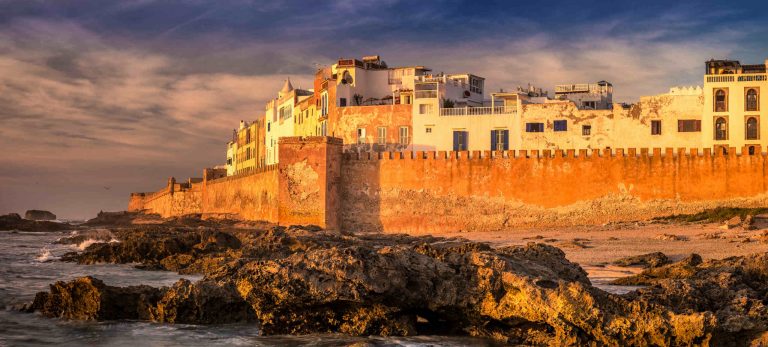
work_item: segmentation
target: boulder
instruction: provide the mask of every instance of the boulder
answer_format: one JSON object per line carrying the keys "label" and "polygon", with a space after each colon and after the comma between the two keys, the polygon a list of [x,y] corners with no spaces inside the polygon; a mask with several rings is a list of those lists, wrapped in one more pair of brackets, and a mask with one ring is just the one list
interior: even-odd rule
{"label": "boulder", "polygon": [[670,263],[670,261],[664,253],[660,252],[653,252],[650,253],[634,256],[627,257],[619,259],[613,262],[614,265],[623,266],[633,266],[652,267],[650,268],[656,267]]}
{"label": "boulder", "polygon": [[91,277],[82,277],[68,282],[56,282],[50,286],[50,292],[41,292],[36,295],[32,304],[21,309],[28,312],[39,311],[44,317],[59,318],[82,320],[149,319],[147,308],[157,301],[161,290],[147,286],[114,287],[105,285],[102,281]]}
{"label": "boulder", "polygon": [[47,220],[56,220],[56,215],[48,211],[40,210],[27,210],[25,213],[25,219],[30,220],[40,221]]}
{"label": "boulder", "polygon": [[740,216],[734,216],[725,222],[720,228],[728,230],[741,226],[742,222],[742,220]]}

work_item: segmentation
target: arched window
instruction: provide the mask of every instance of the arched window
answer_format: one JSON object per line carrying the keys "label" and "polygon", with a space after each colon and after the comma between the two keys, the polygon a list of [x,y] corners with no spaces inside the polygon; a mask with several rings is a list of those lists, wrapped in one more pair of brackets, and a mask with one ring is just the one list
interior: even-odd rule
{"label": "arched window", "polygon": [[749,89],[746,94],[746,111],[758,111],[758,95],[759,95],[756,89]]}
{"label": "arched window", "polygon": [[715,126],[715,140],[727,140],[728,131],[727,120],[723,117],[719,117],[716,119]]}
{"label": "arched window", "polygon": [[757,140],[759,137],[759,126],[758,121],[756,117],[749,117],[746,122],[746,136],[745,136],[747,140]]}
{"label": "arched window", "polygon": [[727,94],[725,90],[719,89],[715,92],[715,112],[726,112],[727,110]]}

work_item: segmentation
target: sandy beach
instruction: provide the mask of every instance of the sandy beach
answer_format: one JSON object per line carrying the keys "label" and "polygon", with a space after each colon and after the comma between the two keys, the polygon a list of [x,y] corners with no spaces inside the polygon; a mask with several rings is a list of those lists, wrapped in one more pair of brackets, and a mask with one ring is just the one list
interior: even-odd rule
{"label": "sandy beach", "polygon": [[760,224],[757,229],[749,230],[739,227],[724,230],[722,224],[674,223],[645,223],[639,222],[600,226],[576,226],[570,227],[517,229],[489,232],[468,232],[439,234],[446,237],[460,237],[475,241],[486,242],[495,247],[523,245],[529,242],[542,242],[553,245],[563,250],[569,260],[577,263],[588,272],[591,280],[596,284],[606,283],[614,279],[642,272],[642,267],[627,267],[611,265],[616,259],[655,252],[663,252],[674,262],[696,252],[704,259],[718,259],[768,252],[768,236],[762,236],[766,229]]}

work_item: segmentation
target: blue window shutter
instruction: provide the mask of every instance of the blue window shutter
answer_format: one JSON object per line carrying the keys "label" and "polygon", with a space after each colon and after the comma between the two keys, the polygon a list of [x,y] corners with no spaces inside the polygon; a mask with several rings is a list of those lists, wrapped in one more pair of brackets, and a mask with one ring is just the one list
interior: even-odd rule
{"label": "blue window shutter", "polygon": [[497,138],[497,130],[491,130],[491,144],[490,149],[493,150],[498,150],[498,148],[496,148]]}
{"label": "blue window shutter", "polygon": [[465,151],[468,150],[468,133],[469,132],[465,131],[462,133],[464,134],[463,149],[461,149]]}
{"label": "blue window shutter", "polygon": [[502,131],[504,147],[503,150],[508,150],[509,148],[509,130],[504,130]]}
{"label": "blue window shutter", "polygon": [[454,151],[458,151],[459,142],[458,140],[459,136],[459,132],[458,131],[454,131],[453,134],[453,149]]}

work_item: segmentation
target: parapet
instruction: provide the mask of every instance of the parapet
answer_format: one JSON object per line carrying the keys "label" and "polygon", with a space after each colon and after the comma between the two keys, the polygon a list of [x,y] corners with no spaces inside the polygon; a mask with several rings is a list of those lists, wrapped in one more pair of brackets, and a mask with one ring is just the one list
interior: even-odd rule
{"label": "parapet", "polygon": [[[549,159],[568,158],[572,159],[579,158],[589,159],[594,158],[642,158],[665,157],[719,157],[752,156],[765,158],[768,153],[762,152],[759,146],[746,146],[738,150],[734,147],[729,148],[726,153],[721,150],[714,151],[710,148],[622,148],[604,149],[530,150],[484,151],[413,151],[391,152],[343,152],[343,159],[347,161],[407,160],[461,160],[502,159]],[[750,147],[754,148],[750,152]]]}

